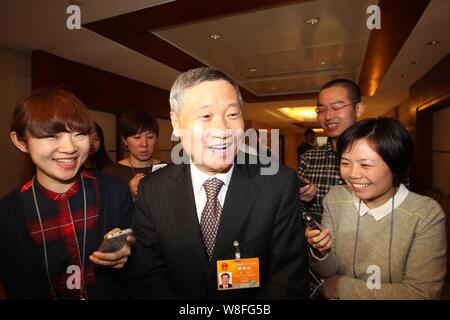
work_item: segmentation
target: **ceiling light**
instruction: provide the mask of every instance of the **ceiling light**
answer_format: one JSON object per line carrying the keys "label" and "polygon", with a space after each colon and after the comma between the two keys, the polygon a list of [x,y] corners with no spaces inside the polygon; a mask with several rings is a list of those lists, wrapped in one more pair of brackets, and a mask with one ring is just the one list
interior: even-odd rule
{"label": "ceiling light", "polygon": [[279,89],[275,86],[273,86],[268,89],[270,90],[274,90]]}
{"label": "ceiling light", "polygon": [[220,34],[210,34],[210,38],[213,40],[217,40],[221,38]]}
{"label": "ceiling light", "polygon": [[317,120],[317,115],[315,109],[315,107],[288,107],[284,108],[281,108],[277,109],[290,118],[300,122],[316,122]]}
{"label": "ceiling light", "polygon": [[422,62],[421,60],[415,60],[411,61],[411,64],[416,65],[414,64],[418,64]]}
{"label": "ceiling light", "polygon": [[255,68],[251,68],[247,70],[251,72],[255,72],[258,70]]}
{"label": "ceiling light", "polygon": [[328,62],[324,60],[320,60],[322,61],[318,61],[318,65],[326,65]]}
{"label": "ceiling light", "polygon": [[312,130],[316,133],[321,134],[319,133],[324,133],[324,129],[320,128],[313,128]]}
{"label": "ceiling light", "polygon": [[308,19],[305,21],[305,23],[310,25],[314,25],[320,22],[320,19],[317,17],[313,17]]}
{"label": "ceiling light", "polygon": [[440,41],[436,40],[432,40],[434,41],[427,42],[426,45],[433,46],[434,46],[440,43]]}

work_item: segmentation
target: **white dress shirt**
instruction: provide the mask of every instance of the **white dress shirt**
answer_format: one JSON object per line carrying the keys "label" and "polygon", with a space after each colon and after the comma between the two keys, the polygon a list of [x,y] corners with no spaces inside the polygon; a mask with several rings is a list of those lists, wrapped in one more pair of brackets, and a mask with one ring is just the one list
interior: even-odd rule
{"label": "white dress shirt", "polygon": [[207,174],[198,169],[195,164],[191,163],[190,166],[190,170],[193,189],[196,207],[199,223],[201,219],[202,212],[206,204],[207,199],[206,192],[204,188],[203,183],[207,180],[211,178],[216,178],[222,180],[224,184],[221,189],[218,195],[219,201],[223,209],[225,200],[226,194],[233,171],[234,165],[225,173],[219,173],[213,176]]}

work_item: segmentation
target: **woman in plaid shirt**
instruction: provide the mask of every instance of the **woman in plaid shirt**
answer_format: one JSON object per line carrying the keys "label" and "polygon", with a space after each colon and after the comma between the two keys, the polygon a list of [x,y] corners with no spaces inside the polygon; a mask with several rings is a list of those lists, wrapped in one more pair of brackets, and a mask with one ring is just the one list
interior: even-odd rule
{"label": "woman in plaid shirt", "polygon": [[126,245],[116,252],[104,253],[96,251],[106,233],[130,227],[132,215],[132,201],[127,185],[116,178],[79,170],[88,155],[90,145],[89,134],[94,130],[94,123],[83,103],[67,90],[56,88],[36,90],[20,100],[15,109],[10,134],[13,143],[21,151],[29,154],[36,167],[36,175],[28,182],[8,195],[0,201],[0,258],[0,282],[3,286],[8,299],[100,299],[123,298],[127,291],[121,273],[131,251],[130,246],[134,239],[130,236]]}

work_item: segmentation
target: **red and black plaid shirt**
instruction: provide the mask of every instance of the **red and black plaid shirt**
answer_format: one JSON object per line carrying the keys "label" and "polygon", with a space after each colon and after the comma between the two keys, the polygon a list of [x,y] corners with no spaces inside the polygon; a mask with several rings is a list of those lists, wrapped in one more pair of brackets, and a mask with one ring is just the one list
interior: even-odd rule
{"label": "red and black plaid shirt", "polygon": [[[84,198],[82,185],[80,177],[69,190],[63,193],[56,193],[48,190],[41,186],[35,178],[34,182],[37,202],[42,221],[43,231],[40,226],[36,209],[32,210],[26,214],[28,229],[33,240],[42,254],[43,259],[42,263],[45,268],[44,249],[42,231],[44,232],[45,238],[50,276],[57,299],[75,299],[86,298],[84,287],[88,290],[94,283],[94,264],[89,260],[89,256],[98,248],[99,208],[99,190],[97,181],[94,175],[86,171],[82,172],[86,194],[86,243],[84,243],[84,228],[85,224],[84,215]],[[82,286],[78,286],[75,280],[76,276],[70,266],[74,266],[82,271],[79,278]],[[20,190],[21,193],[32,192],[32,181],[28,181]],[[84,269],[82,265],[83,246],[85,248]]]}

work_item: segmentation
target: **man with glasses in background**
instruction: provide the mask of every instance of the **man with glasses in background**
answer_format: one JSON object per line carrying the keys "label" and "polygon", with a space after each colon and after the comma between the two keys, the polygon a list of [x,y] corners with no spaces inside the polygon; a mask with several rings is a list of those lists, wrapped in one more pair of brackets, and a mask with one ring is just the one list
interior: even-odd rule
{"label": "man with glasses in background", "polygon": [[[300,156],[298,170],[298,177],[303,180],[299,192],[300,199],[304,205],[302,212],[308,211],[317,222],[321,221],[323,209],[323,199],[332,186],[343,183],[340,176],[339,165],[336,150],[337,141],[339,137],[345,130],[356,122],[363,112],[364,106],[361,100],[361,95],[360,88],[353,81],[345,79],[335,79],[325,84],[320,90],[318,95],[316,111],[317,115],[317,120],[328,138],[326,144],[308,151]],[[309,288],[310,292],[310,299],[314,300],[321,299],[319,289],[322,284],[322,280],[310,270]]]}
{"label": "man with glasses in background", "polygon": [[332,186],[343,183],[339,171],[339,165],[336,153],[336,146],[337,140],[342,133],[355,122],[362,115],[364,108],[361,98],[360,88],[353,81],[345,79],[336,79],[325,84],[319,91],[316,110],[318,122],[323,129],[328,138],[327,143],[323,146],[312,149],[301,155],[298,170],[298,177],[303,180],[302,186],[299,192],[301,201],[309,208],[309,212],[316,221],[320,222],[323,209],[322,201]]}

